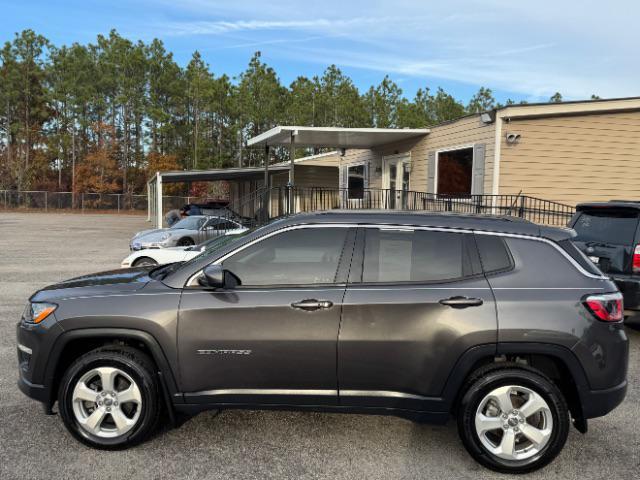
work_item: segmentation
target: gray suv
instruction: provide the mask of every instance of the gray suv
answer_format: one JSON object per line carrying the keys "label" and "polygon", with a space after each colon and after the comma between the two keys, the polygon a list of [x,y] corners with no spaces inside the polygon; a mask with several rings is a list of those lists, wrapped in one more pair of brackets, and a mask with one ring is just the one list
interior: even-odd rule
{"label": "gray suv", "polygon": [[66,426],[78,440],[97,448],[123,448],[145,440],[161,421],[179,425],[180,419],[210,408],[280,408],[397,415],[419,421],[443,423],[454,415],[463,444],[479,463],[502,472],[522,472],[537,469],[551,461],[562,450],[571,423],[584,434],[588,419],[607,414],[623,400],[627,386],[628,341],[622,325],[622,298],[616,287],[570,241],[573,230],[544,227],[512,218],[409,213],[335,211],[293,216],[268,225],[217,250],[183,263],[153,268],[134,268],[79,277],[39,290],[31,298],[17,327],[20,387],[24,393],[42,402],[48,414],[55,402]]}

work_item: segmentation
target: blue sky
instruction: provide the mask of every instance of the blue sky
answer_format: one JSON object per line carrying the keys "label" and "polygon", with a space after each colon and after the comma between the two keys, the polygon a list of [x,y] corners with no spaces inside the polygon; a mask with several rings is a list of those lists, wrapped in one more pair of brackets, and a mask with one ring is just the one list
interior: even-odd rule
{"label": "blue sky", "polygon": [[148,41],[155,37],[162,39],[181,65],[186,64],[195,49],[200,51],[214,73],[235,76],[245,68],[252,53],[260,49],[265,61],[276,69],[283,83],[288,85],[296,76],[321,74],[326,66],[335,63],[363,90],[378,82],[388,73],[401,87],[410,98],[419,87],[443,88],[465,102],[481,85],[491,88],[498,99],[545,100],[557,90],[567,99],[588,98],[593,92],[603,97],[640,96],[639,26],[640,4],[637,0],[611,0],[607,2],[587,0],[449,0],[445,1],[406,0],[354,2],[331,0],[316,2],[294,1],[192,0],[100,1],[96,0],[30,1],[0,0],[3,20],[0,24],[0,40],[11,40],[15,32],[31,27],[57,44],[86,43],[114,28],[130,39]]}

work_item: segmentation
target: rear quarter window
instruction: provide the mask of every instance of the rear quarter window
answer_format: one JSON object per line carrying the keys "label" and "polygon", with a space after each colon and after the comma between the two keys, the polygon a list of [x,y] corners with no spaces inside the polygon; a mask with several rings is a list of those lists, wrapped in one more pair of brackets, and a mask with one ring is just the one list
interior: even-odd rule
{"label": "rear quarter window", "polygon": [[569,239],[566,239],[561,241],[557,242],[565,252],[569,254],[578,264],[588,272],[595,275],[604,275],[596,266],[592,261],[588,259],[584,253]]}

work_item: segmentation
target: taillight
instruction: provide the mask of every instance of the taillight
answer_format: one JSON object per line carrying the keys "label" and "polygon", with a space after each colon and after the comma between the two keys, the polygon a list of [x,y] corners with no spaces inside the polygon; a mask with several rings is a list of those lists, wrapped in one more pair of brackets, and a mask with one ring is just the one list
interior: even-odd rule
{"label": "taillight", "polygon": [[634,250],[632,266],[633,264],[632,270],[634,274],[640,274],[640,244],[637,244]]}
{"label": "taillight", "polygon": [[623,318],[623,299],[622,294],[618,292],[619,293],[606,294],[590,295],[584,300],[584,304],[591,313],[599,320],[607,322],[620,322]]}

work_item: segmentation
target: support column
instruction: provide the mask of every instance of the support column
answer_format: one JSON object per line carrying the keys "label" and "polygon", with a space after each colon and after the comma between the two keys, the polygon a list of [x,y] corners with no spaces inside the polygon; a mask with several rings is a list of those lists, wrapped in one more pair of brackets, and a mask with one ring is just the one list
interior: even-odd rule
{"label": "support column", "polygon": [[290,138],[290,164],[289,175],[288,190],[289,198],[288,213],[291,214],[295,213],[295,197],[294,193],[295,177],[295,137],[298,131],[292,131]]}
{"label": "support column", "polygon": [[269,188],[269,159],[270,147],[266,143],[265,148],[265,152],[264,167],[265,165],[264,174],[264,188],[267,189]]}
{"label": "support column", "polygon": [[151,210],[152,200],[151,201],[152,192],[151,181],[147,181],[147,221],[151,221],[151,216],[152,214]]}
{"label": "support column", "polygon": [[156,193],[157,197],[156,208],[156,228],[163,228],[163,212],[162,199],[163,195],[162,186],[162,177],[158,171],[156,174]]}
{"label": "support column", "polygon": [[289,186],[294,187],[294,175],[295,177],[294,171],[295,163],[294,165],[295,159],[295,136],[298,132],[292,130],[290,138],[290,159],[289,182]]}

